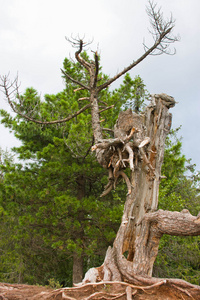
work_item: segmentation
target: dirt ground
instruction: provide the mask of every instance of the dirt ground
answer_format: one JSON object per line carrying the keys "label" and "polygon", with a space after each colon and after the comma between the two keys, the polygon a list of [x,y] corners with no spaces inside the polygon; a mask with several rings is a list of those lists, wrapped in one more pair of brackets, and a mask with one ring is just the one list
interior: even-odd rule
{"label": "dirt ground", "polygon": [[109,284],[105,283],[97,284],[87,284],[83,286],[71,288],[63,288],[55,290],[46,287],[25,285],[23,284],[12,284],[0,283],[0,300],[15,300],[19,299],[30,300],[34,299],[35,300],[59,300],[63,299],[74,300],[90,300],[111,299],[128,300],[132,299],[137,300],[175,300],[179,299],[184,300],[193,299],[197,300],[200,299],[200,295],[183,290],[172,286],[162,285],[155,287],[131,287],[126,284]]}

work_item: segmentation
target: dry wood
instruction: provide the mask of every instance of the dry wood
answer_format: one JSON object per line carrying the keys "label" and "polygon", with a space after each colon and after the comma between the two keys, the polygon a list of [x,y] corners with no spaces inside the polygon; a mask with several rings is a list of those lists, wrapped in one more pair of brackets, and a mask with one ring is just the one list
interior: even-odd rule
{"label": "dry wood", "polygon": [[127,300],[132,300],[132,290],[130,286],[127,286],[126,291]]}
{"label": "dry wood", "polygon": [[[147,108],[142,119],[142,124],[138,126],[137,135],[131,135],[131,142],[126,143],[127,131],[134,126],[129,119],[128,123],[132,125],[126,129],[127,124],[122,124],[119,117],[115,133],[115,139],[105,140],[95,146],[103,156],[108,147],[114,146],[115,148],[128,145],[131,149],[126,149],[133,162],[130,181],[131,192],[126,201],[121,225],[112,248],[108,249],[103,266],[104,276],[102,279],[117,280],[126,279],[129,283],[144,284],[160,284],[160,280],[156,278],[151,278],[153,266],[157,253],[160,239],[163,234],[180,235],[200,235],[200,225],[198,217],[192,216],[189,212],[185,210],[181,212],[172,212],[157,210],[159,185],[161,177],[161,169],[164,153],[164,145],[166,136],[170,129],[171,119],[171,114],[167,111],[176,104],[174,99],[166,94],[161,94],[157,95],[153,95],[151,103]],[[174,279],[162,282],[173,283],[178,287],[190,289],[195,288],[200,291],[200,288],[189,284],[183,281]],[[123,159],[120,151],[116,151],[117,159],[112,156],[111,165],[119,168],[119,164]],[[128,250],[128,259],[122,254]],[[144,152],[140,153],[139,144]],[[133,165],[136,163],[135,156],[137,156],[137,166]],[[118,168],[116,172],[121,172]],[[120,167],[123,168],[123,163]]]}

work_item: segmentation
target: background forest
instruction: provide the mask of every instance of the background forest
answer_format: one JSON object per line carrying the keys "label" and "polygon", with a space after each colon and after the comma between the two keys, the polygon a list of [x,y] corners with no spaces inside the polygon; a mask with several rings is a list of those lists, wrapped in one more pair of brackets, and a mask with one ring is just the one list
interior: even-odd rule
{"label": "background forest", "polygon": [[[52,125],[40,125],[26,120],[18,115],[14,116],[1,109],[1,123],[10,129],[21,142],[21,146],[13,149],[14,155],[1,150],[0,181],[0,281],[20,283],[39,284],[43,285],[54,282],[69,287],[76,278],[77,274],[81,277],[90,267],[99,266],[103,261],[107,247],[112,244],[121,221],[122,212],[126,195],[126,187],[123,182],[113,191],[105,197],[100,197],[107,182],[107,172],[100,167],[91,148],[93,144],[93,136],[91,128],[91,116],[85,111],[69,122]],[[199,174],[182,153],[181,141],[177,136],[178,128],[172,131],[167,139],[162,174],[163,178],[160,185],[159,208],[173,211],[187,209],[195,216],[200,211]],[[161,240],[159,253],[154,268],[154,276],[161,277],[175,277],[184,279],[195,284],[200,284],[200,237],[173,237],[164,235]],[[66,79],[64,90],[55,95],[46,95],[42,101],[35,89],[29,87],[22,96],[24,113],[30,114],[30,103],[32,108],[31,112],[35,119],[55,120],[60,119],[77,111],[86,101],[83,96],[87,97],[87,91],[83,91],[74,93],[75,86]],[[133,79],[127,73],[119,88],[112,90],[108,88],[101,91],[100,100],[104,106],[104,99],[111,109],[102,109],[101,118],[103,124],[105,139],[108,135],[108,129],[113,127],[120,111],[130,107],[136,112],[141,113],[149,96],[142,79],[138,75]],[[62,69],[78,80],[87,81],[87,74],[81,66],[65,58]],[[102,82],[109,77],[102,73]],[[82,53],[85,58],[87,53]]]}

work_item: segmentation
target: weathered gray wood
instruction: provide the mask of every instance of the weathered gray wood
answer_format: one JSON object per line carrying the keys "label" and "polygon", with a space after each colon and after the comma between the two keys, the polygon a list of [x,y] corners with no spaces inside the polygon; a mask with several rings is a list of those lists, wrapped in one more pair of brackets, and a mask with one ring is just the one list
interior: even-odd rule
{"label": "weathered gray wood", "polygon": [[[171,125],[171,115],[168,110],[175,105],[174,99],[166,94],[160,94],[158,95],[153,95],[151,103],[145,110],[144,115],[136,116],[130,110],[124,113],[127,119],[127,125],[122,112],[115,127],[115,146],[119,148],[115,162],[111,162],[111,166],[119,165],[117,160],[123,160],[123,156],[120,153],[120,139],[128,156],[131,161],[128,165],[132,169],[130,181],[131,190],[126,200],[121,224],[112,248],[109,248],[103,266],[104,280],[120,280],[121,276],[127,280],[137,283],[141,283],[144,277],[152,275],[153,265],[157,254],[160,239],[163,233],[175,235],[190,235],[199,234],[200,228],[199,219],[190,215],[188,212],[171,212],[157,211],[158,201],[159,185],[161,177],[161,168],[163,160],[165,140]],[[99,147],[98,158],[104,155],[106,147]],[[135,134],[132,134],[131,139],[126,140],[131,128],[135,128]],[[127,251],[128,253],[127,260],[123,254]],[[144,140],[144,147],[139,147]],[[109,154],[107,157],[107,165],[109,162]],[[128,166],[126,163],[123,167],[121,163],[121,168]],[[185,225],[189,229],[184,231]],[[103,146],[107,141],[102,141]],[[137,119],[137,125],[133,122]],[[156,282],[153,278],[151,283]],[[113,139],[109,142],[113,144]],[[99,162],[103,161],[102,157]]]}
{"label": "weathered gray wood", "polygon": [[[138,160],[134,160],[134,167],[132,171],[130,182],[131,182],[131,191],[126,200],[121,224],[112,248],[109,248],[103,266],[104,276],[102,279],[107,280],[107,274],[109,274],[110,281],[121,276],[128,281],[137,284],[153,284],[160,281],[152,276],[153,265],[157,255],[160,239],[163,234],[178,235],[200,235],[200,218],[192,216],[186,209],[180,212],[157,211],[158,201],[159,185],[161,178],[161,168],[163,160],[165,140],[171,125],[171,115],[168,110],[176,104],[173,98],[164,94],[152,96],[151,104],[147,107],[143,117],[143,125],[140,129],[140,139],[147,135],[149,143],[140,155]],[[187,283],[175,280],[174,283],[181,286],[187,286]],[[136,151],[136,144],[134,144],[134,135],[132,146],[134,145],[133,151]],[[127,260],[123,254],[126,250],[128,254]],[[143,128],[143,132],[141,134],[141,128]],[[123,134],[120,138],[123,139]]]}
{"label": "weathered gray wood", "polygon": [[[168,111],[169,107],[173,107],[175,103],[174,99],[165,95],[154,95],[151,104],[146,109],[144,116],[143,136],[147,136],[151,139],[149,145],[146,151],[148,160],[150,164],[154,169],[154,172],[144,160],[138,162],[138,164],[131,176],[132,190],[131,195],[127,197],[124,211],[122,224],[120,230],[120,239],[118,235],[115,242],[115,248],[118,253],[117,257],[120,264],[125,260],[122,255],[126,251],[128,251],[128,260],[132,262],[133,273],[151,276],[154,262],[156,255],[150,261],[143,256],[152,251],[145,244],[145,240],[141,241],[142,230],[148,234],[148,231],[141,227],[141,222],[145,214],[156,210],[158,203],[158,196],[162,162],[164,155],[164,145],[166,136],[170,129],[169,122],[171,116]],[[142,254],[141,252],[141,248],[145,248],[146,252]],[[120,243],[122,247],[118,247]]]}
{"label": "weathered gray wood", "polygon": [[[171,121],[171,115],[168,108],[175,106],[175,102],[173,98],[164,94],[153,95],[151,103],[146,109],[143,115],[137,115],[130,110],[120,113],[119,117],[115,126],[115,139],[100,140],[100,134],[95,140],[100,142],[93,147],[98,150],[97,155],[98,161],[105,167],[109,168],[110,172],[109,178],[117,176],[123,168],[130,167],[132,171],[130,181],[127,185],[129,188],[129,192],[125,204],[122,222],[113,245],[113,248],[109,248],[105,260],[103,267],[104,273],[104,280],[120,280],[121,276],[129,280],[136,275],[147,276],[152,276],[153,263],[156,257],[160,238],[162,234],[157,231],[155,235],[152,225],[144,217],[151,214],[157,210],[159,186],[161,175],[161,170],[164,154],[165,139],[170,129]],[[123,254],[126,250],[128,254],[127,260]],[[123,155],[121,150],[123,145]],[[115,149],[111,150],[112,145]],[[150,242],[147,243],[148,238]]]}

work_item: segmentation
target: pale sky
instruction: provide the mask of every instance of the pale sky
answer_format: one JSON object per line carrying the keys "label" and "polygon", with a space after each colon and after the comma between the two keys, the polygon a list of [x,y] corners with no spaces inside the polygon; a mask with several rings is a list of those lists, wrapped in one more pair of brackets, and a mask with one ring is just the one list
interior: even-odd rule
{"label": "pale sky", "polygon": [[[66,40],[65,36],[78,35],[82,38],[85,34],[85,40],[94,40],[91,49],[100,52],[103,71],[110,76],[114,75],[139,57],[143,52],[143,39],[150,44],[151,38],[148,32],[149,24],[147,15],[145,11],[147,0],[75,0],[0,0],[0,76],[10,73],[10,77],[14,78],[18,72],[21,93],[28,87],[34,87],[41,95],[55,93],[62,91],[64,87],[60,71],[64,58],[74,54],[74,50]],[[157,0],[158,6],[161,6],[165,17],[170,17],[171,12],[176,20],[175,34],[180,34],[181,41],[174,44],[177,51],[175,56],[162,55],[149,57],[130,72],[132,77],[140,74],[150,93],[166,93],[174,97],[178,104],[170,111],[173,115],[173,128],[183,125],[180,134],[183,138],[183,152],[187,158],[192,158],[192,163],[197,163],[197,170],[200,170],[200,71],[200,61],[199,57],[200,51],[200,0]],[[0,145],[3,149],[18,145],[17,140],[0,124],[1,136]],[[4,99],[4,95],[0,93],[0,108],[9,109]],[[119,86],[120,80],[115,83],[115,87]]]}

